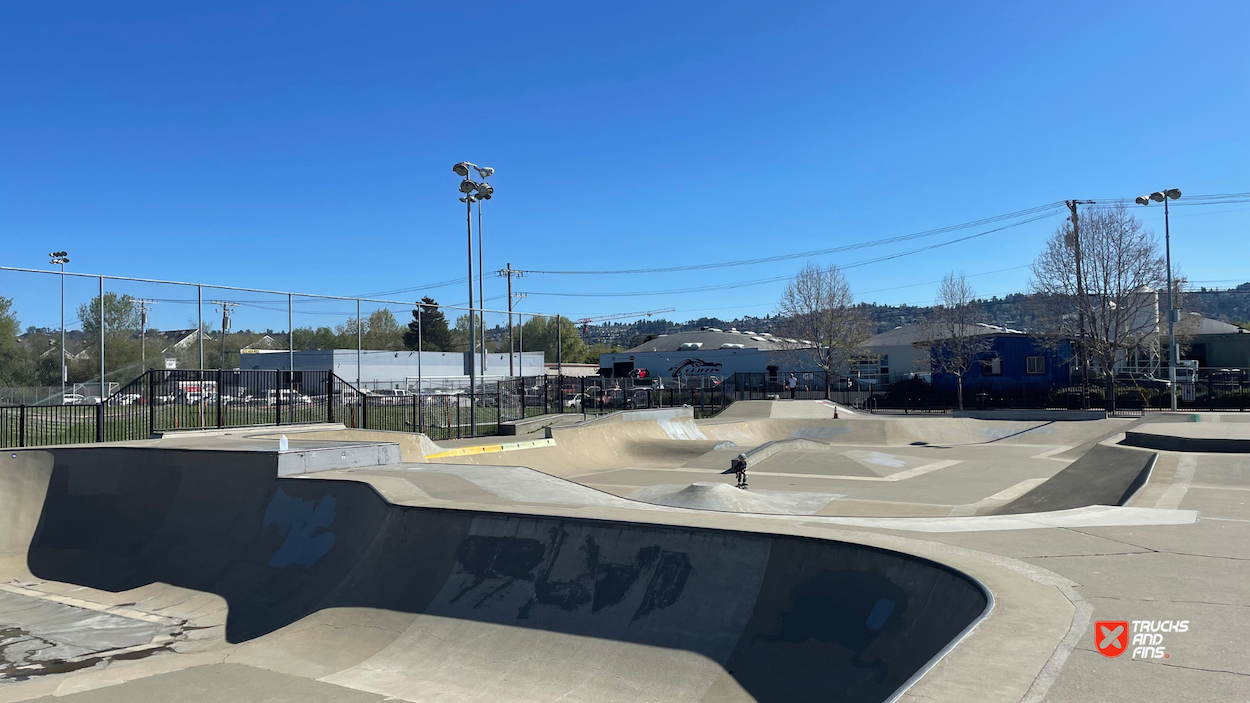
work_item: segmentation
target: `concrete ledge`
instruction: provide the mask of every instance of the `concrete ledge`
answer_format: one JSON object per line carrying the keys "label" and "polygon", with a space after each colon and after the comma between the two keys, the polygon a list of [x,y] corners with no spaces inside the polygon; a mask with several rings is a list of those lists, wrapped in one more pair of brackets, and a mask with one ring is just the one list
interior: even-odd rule
{"label": "concrete ledge", "polygon": [[278,476],[288,476],[340,469],[390,465],[403,462],[399,443],[370,443],[369,444],[347,445],[319,448],[293,449],[283,452],[276,452]]}
{"label": "concrete ledge", "polygon": [[793,439],[774,440],[758,446],[746,452],[748,460],[748,465],[758,462],[777,454],[788,451],[827,451],[833,448],[828,444],[809,439],[795,438]]}
{"label": "concrete ledge", "polygon": [[952,412],[952,417],[983,420],[1032,421],[1068,421],[1099,420],[1108,418],[1105,410],[1057,410],[1003,409],[1001,410],[957,410]]}
{"label": "concrete ledge", "polygon": [[523,450],[544,447],[556,446],[555,439],[540,439],[526,441],[496,444],[475,445],[450,449],[443,451],[426,455],[425,460],[462,456]]}
{"label": "concrete ledge", "polygon": [[499,435],[512,436],[533,433],[550,426],[572,424],[582,422],[584,416],[580,413],[552,413],[520,420],[505,422],[499,425]]}
{"label": "concrete ledge", "polygon": [[308,424],[239,426],[221,428],[167,429],[154,432],[149,436],[154,439],[173,437],[220,436],[227,435],[249,435],[257,433],[274,433],[275,439],[278,434],[287,434],[305,432],[343,430],[347,428],[341,423],[306,423]]}
{"label": "concrete ledge", "polygon": [[1122,444],[1132,446],[1158,450],[1178,452],[1242,453],[1250,453],[1250,439],[1205,437],[1190,437],[1146,431],[1127,431]]}

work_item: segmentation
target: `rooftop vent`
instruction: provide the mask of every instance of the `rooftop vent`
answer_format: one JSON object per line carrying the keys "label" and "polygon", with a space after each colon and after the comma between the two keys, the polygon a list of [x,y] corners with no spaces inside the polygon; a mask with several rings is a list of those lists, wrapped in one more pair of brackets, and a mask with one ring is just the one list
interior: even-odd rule
{"label": "rooftop vent", "polygon": [[720,349],[744,349],[746,345],[738,343],[725,343],[720,345]]}
{"label": "rooftop vent", "polygon": [[680,350],[684,351],[699,350],[703,346],[703,342],[689,342],[685,343],[681,343]]}

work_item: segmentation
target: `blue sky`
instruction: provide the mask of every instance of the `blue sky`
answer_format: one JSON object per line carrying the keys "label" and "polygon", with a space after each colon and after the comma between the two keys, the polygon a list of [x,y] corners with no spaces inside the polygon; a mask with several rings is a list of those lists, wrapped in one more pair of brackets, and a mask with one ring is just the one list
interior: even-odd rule
{"label": "blue sky", "polygon": [[[1072,198],[1122,198],[1172,186],[1192,195],[1250,191],[1249,4],[1244,2],[983,4],[791,3],[330,3],[302,1],[273,3],[9,3],[0,8],[0,90],[0,265],[46,268],[48,250],[69,249],[72,270],[341,295],[408,289],[465,275],[464,213],[450,166],[463,159],[497,168],[495,197],[485,209],[486,269],[621,270],[736,260],[828,248],[948,226]],[[691,293],[620,297],[558,297],[542,293],[620,293],[733,284],[792,274],[802,260],[668,274],[525,277],[514,288],[531,293],[519,308],[580,316],[676,307],[670,318],[764,314],[773,310],[783,282]],[[973,274],[982,295],[1025,290],[1028,265],[1060,220],[1057,216],[943,248],[848,270],[853,287],[865,301],[927,303],[947,270]],[[1250,204],[1177,208],[1173,216],[1173,259],[1190,278],[1220,287],[1250,279]],[[0,273],[0,295],[15,297],[25,325],[57,323],[57,282]],[[209,290],[204,299],[244,300],[235,327],[285,327],[284,299]],[[194,316],[193,292],[124,284],[116,289],[158,299],[152,324],[175,328]],[[912,242],[813,258],[820,263],[851,263],[981,231],[973,229]],[[354,312],[354,304],[302,303],[296,324],[334,324]],[[466,302],[463,285],[387,296],[405,300],[427,293],[446,304]],[[488,306],[504,307],[502,279],[486,280]],[[1154,206],[1138,214],[1162,235],[1162,210]],[[89,298],[95,282],[71,282],[70,300]]]}

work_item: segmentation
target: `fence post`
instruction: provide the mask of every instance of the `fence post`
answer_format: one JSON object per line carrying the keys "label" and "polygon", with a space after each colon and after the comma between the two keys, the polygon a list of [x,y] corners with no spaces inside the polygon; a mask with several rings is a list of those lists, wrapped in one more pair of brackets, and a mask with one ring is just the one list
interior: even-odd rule
{"label": "fence post", "polygon": [[19,405],[19,439],[18,443],[19,447],[25,447],[25,438],[26,432],[25,428],[26,424],[26,404]]}
{"label": "fence post", "polygon": [[325,384],[327,412],[327,423],[334,423],[334,394],[336,377],[334,375],[332,370],[327,370]]}
{"label": "fence post", "polygon": [[275,370],[275,400],[276,424],[281,426],[282,418],[282,413],[281,409],[282,405],[282,397],[281,393],[282,387],[282,378],[280,370]]}
{"label": "fence post", "polygon": [[154,381],[155,371],[149,369],[146,373],[148,389],[147,397],[149,426],[149,436],[155,433],[155,395],[154,391],[155,387]]}
{"label": "fence post", "polygon": [[[222,368],[217,369],[216,398],[217,428],[224,428],[222,396],[223,387]],[[224,329],[222,333],[224,339]]]}
{"label": "fence post", "polygon": [[104,442],[104,415],[105,401],[102,397],[96,408],[96,442]]}

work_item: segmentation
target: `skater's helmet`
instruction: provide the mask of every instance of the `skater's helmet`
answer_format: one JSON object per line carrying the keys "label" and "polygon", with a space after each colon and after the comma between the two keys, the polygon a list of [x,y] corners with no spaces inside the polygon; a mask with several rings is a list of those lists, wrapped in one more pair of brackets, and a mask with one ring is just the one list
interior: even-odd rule
{"label": "skater's helmet", "polygon": [[740,453],[738,456],[739,459],[746,460],[747,457],[745,453]]}

